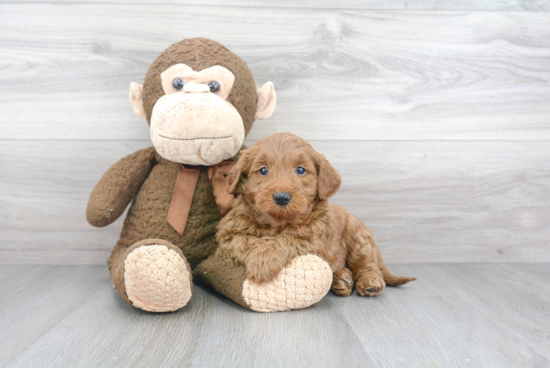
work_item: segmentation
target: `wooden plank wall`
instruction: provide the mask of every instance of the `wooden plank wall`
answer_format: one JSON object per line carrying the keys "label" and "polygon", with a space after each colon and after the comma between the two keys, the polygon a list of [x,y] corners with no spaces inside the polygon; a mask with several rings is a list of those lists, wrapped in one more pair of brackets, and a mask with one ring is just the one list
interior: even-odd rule
{"label": "wooden plank wall", "polygon": [[0,263],[40,263],[103,264],[117,239],[122,221],[98,230],[85,222],[87,197],[104,171],[120,158],[150,144],[147,124],[134,115],[127,98],[129,82],[141,82],[150,63],[167,46],[183,38],[201,36],[218,40],[243,57],[252,70],[258,85],[272,79],[278,93],[278,107],[272,119],[256,122],[246,144],[275,132],[290,131],[310,141],[340,170],[345,182],[333,201],[359,216],[371,229],[388,263],[455,262],[549,262],[550,258],[550,18],[550,1],[453,1],[449,0],[395,1],[282,1],[268,5],[257,0],[222,1],[170,1],[158,6],[145,1],[0,2]]}

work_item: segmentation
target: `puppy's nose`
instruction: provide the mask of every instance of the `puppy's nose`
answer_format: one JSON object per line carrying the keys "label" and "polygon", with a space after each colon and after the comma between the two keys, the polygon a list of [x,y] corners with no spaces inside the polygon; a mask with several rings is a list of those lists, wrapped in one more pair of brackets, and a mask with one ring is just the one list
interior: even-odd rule
{"label": "puppy's nose", "polygon": [[273,197],[276,204],[280,206],[285,206],[290,202],[291,198],[290,194],[285,192],[278,192]]}

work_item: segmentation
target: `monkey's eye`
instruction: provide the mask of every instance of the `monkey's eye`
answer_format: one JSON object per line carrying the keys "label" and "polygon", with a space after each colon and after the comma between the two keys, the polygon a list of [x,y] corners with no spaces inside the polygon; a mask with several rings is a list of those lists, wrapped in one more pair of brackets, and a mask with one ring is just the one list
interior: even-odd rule
{"label": "monkey's eye", "polygon": [[175,78],[174,80],[173,78],[172,84],[175,89],[175,90],[179,91],[183,89],[184,85],[184,83],[182,79],[180,78]]}
{"label": "monkey's eye", "polygon": [[219,91],[220,87],[219,83],[215,81],[213,81],[208,84],[208,85],[210,89],[210,92],[215,93]]}
{"label": "monkey's eye", "polygon": [[259,171],[260,175],[263,176],[267,175],[268,171],[267,167],[262,167]]}
{"label": "monkey's eye", "polygon": [[303,167],[299,166],[295,169],[295,171],[296,173],[301,176],[305,174],[306,172],[306,171]]}

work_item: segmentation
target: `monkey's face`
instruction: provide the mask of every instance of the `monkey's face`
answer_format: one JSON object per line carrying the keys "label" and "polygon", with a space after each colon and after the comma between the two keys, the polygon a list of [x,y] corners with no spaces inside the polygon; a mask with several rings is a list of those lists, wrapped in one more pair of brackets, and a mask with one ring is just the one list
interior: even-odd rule
{"label": "monkey's face", "polygon": [[238,152],[242,145],[245,135],[243,121],[240,114],[234,106],[226,100],[232,89],[235,78],[234,74],[223,66],[214,66],[198,72],[184,64],[176,64],[161,73],[162,86],[165,93],[154,105],[150,122],[150,130],[152,142],[160,155],[168,160],[193,165],[213,165],[232,157]]}
{"label": "monkey's face", "polygon": [[235,156],[241,147],[245,137],[255,120],[269,118],[273,112],[276,104],[276,96],[272,82],[267,82],[257,90],[249,68],[243,60],[222,45],[214,41],[202,38],[183,40],[170,46],[158,56],[149,69],[145,77],[144,85],[131,83],[129,97],[136,115],[149,121],[151,138],[158,153],[165,159],[183,164],[211,166]]}

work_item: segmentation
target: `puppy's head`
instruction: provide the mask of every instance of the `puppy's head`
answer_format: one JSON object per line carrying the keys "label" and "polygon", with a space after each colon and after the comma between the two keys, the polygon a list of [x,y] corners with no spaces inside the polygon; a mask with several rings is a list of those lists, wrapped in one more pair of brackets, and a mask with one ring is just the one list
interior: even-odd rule
{"label": "puppy's head", "polygon": [[340,175],[330,164],[323,155],[317,153],[309,143],[302,139],[289,133],[279,133],[264,138],[248,149],[244,151],[238,161],[229,173],[227,179],[230,193],[238,192],[259,211],[277,219],[287,219],[309,214],[317,200],[326,200],[336,193],[341,183]]}

